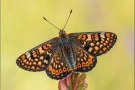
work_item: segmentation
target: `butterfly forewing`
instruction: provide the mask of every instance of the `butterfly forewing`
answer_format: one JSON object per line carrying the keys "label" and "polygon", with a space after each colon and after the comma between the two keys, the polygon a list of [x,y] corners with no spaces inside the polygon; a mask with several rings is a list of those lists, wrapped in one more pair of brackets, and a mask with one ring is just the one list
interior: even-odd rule
{"label": "butterfly forewing", "polygon": [[71,73],[71,69],[70,68],[67,64],[65,60],[65,56],[64,58],[60,49],[62,48],[58,48],[53,57],[51,60],[50,64],[46,70],[47,75],[51,78],[54,79],[58,80],[61,79],[65,78],[66,77]]}
{"label": "butterfly forewing", "polygon": [[109,32],[86,32],[82,33],[75,33],[69,34],[70,39],[71,37],[72,42],[73,42],[77,45],[82,49],[88,52],[89,52],[90,55],[97,56],[101,55],[105,53],[111,49],[115,43],[117,38],[116,34]]}
{"label": "butterfly forewing", "polygon": [[53,53],[54,51],[55,53],[55,49],[52,47],[56,47],[54,46],[57,45],[57,41],[56,43],[57,39],[55,38],[53,39],[48,41],[28,51],[22,55],[18,57],[18,59],[16,61],[17,65],[23,69],[30,71],[40,71],[45,70],[50,62],[51,57],[52,59]]}

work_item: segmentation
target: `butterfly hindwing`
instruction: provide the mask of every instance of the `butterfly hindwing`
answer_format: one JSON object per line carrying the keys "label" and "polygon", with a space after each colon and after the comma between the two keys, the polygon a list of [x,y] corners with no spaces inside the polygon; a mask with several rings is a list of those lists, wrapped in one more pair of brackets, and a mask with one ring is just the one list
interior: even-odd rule
{"label": "butterfly hindwing", "polygon": [[95,66],[97,62],[97,58],[91,55],[90,55],[84,51],[80,48],[79,47],[75,47],[76,49],[76,64],[74,68],[74,71],[77,72],[87,72],[93,69]]}
{"label": "butterfly hindwing", "polygon": [[81,46],[81,49],[88,51],[91,55],[96,56],[97,56],[101,55],[105,53],[111,49],[115,43],[117,38],[116,34],[109,32],[86,32],[82,33],[73,33],[69,34],[70,39],[71,37],[72,42],[73,42],[79,46],[80,48]]}
{"label": "butterfly hindwing", "polygon": [[61,52],[59,47],[58,46],[59,50],[58,48],[53,57],[54,58],[52,58],[50,63],[47,69],[46,70],[47,75],[51,78],[54,79],[58,80],[61,79],[65,78],[66,77],[72,72],[70,68],[67,64],[65,60],[65,57],[63,57],[62,52]]}
{"label": "butterfly hindwing", "polygon": [[58,40],[54,38],[55,39],[52,39],[34,48],[30,50],[18,57],[18,59],[16,61],[17,65],[21,68],[29,71],[40,71],[45,70],[50,62],[51,56],[52,58],[53,52],[56,50],[52,48],[58,43],[56,41]]}

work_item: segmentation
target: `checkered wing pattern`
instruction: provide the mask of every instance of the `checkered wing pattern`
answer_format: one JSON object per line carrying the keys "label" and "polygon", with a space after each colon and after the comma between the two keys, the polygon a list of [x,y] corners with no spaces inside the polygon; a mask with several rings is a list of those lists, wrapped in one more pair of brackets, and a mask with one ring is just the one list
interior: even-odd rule
{"label": "checkered wing pattern", "polygon": [[97,58],[89,54],[80,48],[78,46],[76,49],[76,66],[74,67],[74,71],[77,72],[87,72],[93,69],[95,66],[97,62]]}
{"label": "checkered wing pattern", "polygon": [[54,79],[58,80],[61,79],[62,79],[68,76],[72,71],[71,70],[67,64],[64,55],[63,57],[63,53],[62,53],[60,48],[58,46],[58,48],[53,57],[51,60],[51,61],[47,69],[46,70],[47,75],[51,78]]}
{"label": "checkered wing pattern", "polygon": [[18,59],[16,61],[17,65],[21,68],[29,71],[40,71],[45,70],[50,62],[51,57],[52,59],[53,53],[54,51],[55,53],[55,49],[52,47],[56,47],[54,46],[57,45],[57,41],[56,43],[57,39],[55,38],[53,39],[52,39],[34,48],[30,50],[18,57]]}
{"label": "checkered wing pattern", "polygon": [[81,49],[87,52],[89,52],[89,54],[93,56],[97,56],[101,55],[105,53],[111,49],[115,43],[117,38],[116,34],[109,32],[86,32],[82,33],[73,33],[69,34],[70,39],[71,37],[72,42],[79,46]]}

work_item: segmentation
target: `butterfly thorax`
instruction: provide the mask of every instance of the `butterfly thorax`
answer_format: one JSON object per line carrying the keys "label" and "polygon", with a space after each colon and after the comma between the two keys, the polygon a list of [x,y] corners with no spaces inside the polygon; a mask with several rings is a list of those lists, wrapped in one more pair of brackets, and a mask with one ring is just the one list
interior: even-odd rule
{"label": "butterfly thorax", "polygon": [[59,35],[59,39],[62,45],[69,43],[69,40],[68,42],[69,38],[69,37],[64,30],[60,30]]}

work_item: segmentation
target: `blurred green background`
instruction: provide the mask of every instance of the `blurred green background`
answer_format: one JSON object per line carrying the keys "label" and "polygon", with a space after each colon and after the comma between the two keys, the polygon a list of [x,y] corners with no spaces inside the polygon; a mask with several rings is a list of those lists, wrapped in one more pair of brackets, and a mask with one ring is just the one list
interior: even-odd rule
{"label": "blurred green background", "polygon": [[1,49],[1,90],[58,90],[58,81],[49,78],[44,71],[40,72],[29,72],[24,70],[20,68],[16,65],[16,59],[22,54],[32,48],[54,37],[58,36],[59,31],[52,26],[41,18],[44,16],[51,22],[59,28],[63,28],[68,16],[71,8],[73,12],[67,25],[65,29],[67,33],[80,32],[107,31],[117,33],[118,39],[113,49],[109,52],[103,55],[98,57],[98,61],[96,67],[91,71],[87,73],[87,77],[86,81],[88,84],[88,90],[134,90],[134,0],[1,0],[1,42],[2,40]]}

